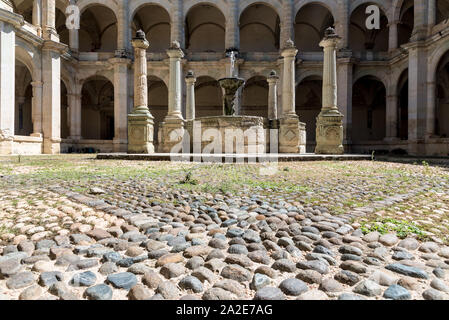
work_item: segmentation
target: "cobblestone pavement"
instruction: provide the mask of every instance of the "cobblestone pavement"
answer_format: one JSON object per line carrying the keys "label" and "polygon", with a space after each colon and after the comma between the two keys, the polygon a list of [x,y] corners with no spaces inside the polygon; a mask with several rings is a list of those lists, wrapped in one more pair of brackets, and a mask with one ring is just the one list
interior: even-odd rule
{"label": "cobblestone pavement", "polygon": [[421,299],[436,300],[449,298],[449,170],[449,163],[443,161],[437,165],[420,162],[413,164],[370,161],[338,162],[281,163],[277,173],[270,176],[261,174],[261,165],[188,164],[161,162],[98,161],[89,156],[57,156],[51,157],[0,157],[0,299],[133,299],[341,299]]}

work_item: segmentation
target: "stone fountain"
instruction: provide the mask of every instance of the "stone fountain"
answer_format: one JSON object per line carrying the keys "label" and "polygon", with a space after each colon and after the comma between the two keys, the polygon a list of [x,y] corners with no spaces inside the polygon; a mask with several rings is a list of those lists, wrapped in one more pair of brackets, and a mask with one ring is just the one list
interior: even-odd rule
{"label": "stone fountain", "polygon": [[225,116],[233,116],[235,113],[235,104],[236,96],[237,92],[245,83],[244,79],[240,78],[235,75],[235,71],[236,51],[231,51],[226,54],[230,61],[229,76],[225,78],[219,79],[218,81],[220,85],[224,90],[223,105],[223,112]]}
{"label": "stone fountain", "polygon": [[[229,61],[228,77],[217,80],[223,89],[223,116],[212,116],[197,118],[188,122],[186,126],[193,140],[201,141],[201,145],[192,143],[192,149],[194,153],[264,153],[266,149],[266,141],[264,129],[267,125],[268,121],[262,117],[238,115],[235,105],[238,90],[245,84],[244,79],[238,77],[235,73],[236,55],[236,51],[230,51],[226,54]],[[190,72],[186,78],[186,82],[191,83],[192,74]]]}

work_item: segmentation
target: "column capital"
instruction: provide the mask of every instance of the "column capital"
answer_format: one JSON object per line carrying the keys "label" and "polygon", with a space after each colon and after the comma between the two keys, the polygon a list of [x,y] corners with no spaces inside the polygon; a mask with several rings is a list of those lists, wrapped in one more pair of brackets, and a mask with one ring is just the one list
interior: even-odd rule
{"label": "column capital", "polygon": [[267,82],[270,84],[276,84],[278,82],[279,78],[279,77],[276,72],[277,71],[272,70],[269,75],[267,79]]}
{"label": "column capital", "polygon": [[179,42],[175,40],[167,51],[167,53],[170,59],[171,58],[181,59],[184,57],[184,53],[180,46],[180,44]]}
{"label": "column capital", "polygon": [[41,81],[32,81],[31,84],[33,88],[42,88],[43,86],[43,82]]}
{"label": "column capital", "polygon": [[290,39],[285,42],[285,43],[281,53],[282,57],[295,57],[298,52],[298,51],[294,44],[293,40]]}
{"label": "column capital", "polygon": [[188,71],[187,76],[186,74],[185,80],[188,85],[192,85],[196,83],[196,78],[193,72],[194,71]]}
{"label": "column capital", "polygon": [[139,29],[136,33],[136,35],[132,40],[132,44],[135,49],[141,49],[145,50],[148,49],[149,45],[149,43],[146,38],[145,35],[144,31],[140,30]]}

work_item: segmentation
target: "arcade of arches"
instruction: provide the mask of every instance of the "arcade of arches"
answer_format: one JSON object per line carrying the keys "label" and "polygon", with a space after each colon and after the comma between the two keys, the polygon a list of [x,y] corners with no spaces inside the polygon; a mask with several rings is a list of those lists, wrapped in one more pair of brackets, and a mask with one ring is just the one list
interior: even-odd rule
{"label": "arcade of arches", "polygon": [[[295,100],[296,112],[307,131],[307,151],[312,152],[315,145],[316,118],[322,107],[322,49],[319,45],[327,27],[334,27],[341,38],[337,61],[338,105],[344,116],[344,143],[346,152],[366,153],[376,150],[380,152],[403,150],[410,154],[449,155],[449,0],[379,0],[375,1],[233,0],[198,1],[138,0],[117,1],[49,0],[0,0],[0,40],[1,60],[0,94],[0,153],[46,153],[100,151],[127,151],[127,114],[133,109],[133,51],[131,41],[137,30],[143,30],[150,44],[147,50],[148,70],[148,107],[154,119],[154,140],[157,145],[160,126],[169,111],[170,81],[169,59],[166,52],[175,39],[185,54],[182,60],[182,79],[191,69],[196,76],[195,86],[196,117],[222,115],[222,91],[217,80],[226,76],[230,65],[224,51],[231,49],[239,52],[235,66],[236,74],[246,81],[238,96],[237,108],[238,114],[268,117],[269,75],[273,69],[279,74],[278,91],[278,118],[282,117],[282,84],[283,60],[280,54],[286,41],[292,39],[298,51],[295,66],[296,81]],[[380,30],[367,30],[365,8],[374,3],[380,4]],[[66,7],[70,3],[80,5],[80,30],[66,28]],[[185,118],[186,89],[182,84],[182,111]]]}

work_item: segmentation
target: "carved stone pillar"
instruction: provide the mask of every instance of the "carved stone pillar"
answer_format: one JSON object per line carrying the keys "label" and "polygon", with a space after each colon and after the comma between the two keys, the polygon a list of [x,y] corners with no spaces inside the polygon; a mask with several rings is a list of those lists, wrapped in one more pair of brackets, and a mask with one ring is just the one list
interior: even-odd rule
{"label": "carved stone pillar", "polygon": [[165,153],[170,153],[175,145],[176,145],[182,140],[184,133],[184,121],[181,110],[182,89],[181,85],[182,81],[181,59],[185,56],[178,41],[173,41],[171,46],[167,51],[169,58],[170,71],[169,80],[169,90],[168,113],[162,124],[161,122],[161,129],[159,130],[158,143],[160,150],[158,151]]}
{"label": "carved stone pillar", "polygon": [[298,51],[297,51],[292,40],[287,40],[281,54],[283,59],[282,102],[282,114],[279,123],[279,152],[284,153],[305,153],[306,139],[305,124],[300,122],[295,110],[295,58]]}
{"label": "carved stone pillar", "polygon": [[187,90],[186,91],[186,121],[190,121],[195,119],[195,88],[194,88],[196,81],[196,79],[193,72],[189,71],[185,79],[186,83]]}
{"label": "carved stone pillar", "polygon": [[278,119],[278,114],[277,93],[277,87],[279,79],[279,77],[274,70],[272,71],[271,71],[269,76],[267,80],[269,86],[268,105],[268,118],[269,120],[273,120]]}
{"label": "carved stone pillar", "polygon": [[128,153],[154,153],[153,134],[154,136],[154,119],[148,108],[147,68],[146,51],[149,46],[149,44],[145,37],[145,33],[141,30],[136,33],[136,37],[131,41],[134,48],[135,61],[134,62],[134,108],[131,114],[128,115]]}
{"label": "carved stone pillar", "polygon": [[33,131],[32,136],[38,137],[42,137],[42,99],[43,81],[31,81],[33,95],[32,100],[32,113]]}
{"label": "carved stone pillar", "polygon": [[336,51],[337,45],[340,39],[332,28],[327,28],[324,39],[320,42],[320,46],[324,48],[323,77],[323,103],[322,110],[317,119],[316,135],[317,145],[315,151],[316,154],[344,154],[343,141],[343,116],[339,111],[337,107],[337,82],[336,59]]}

